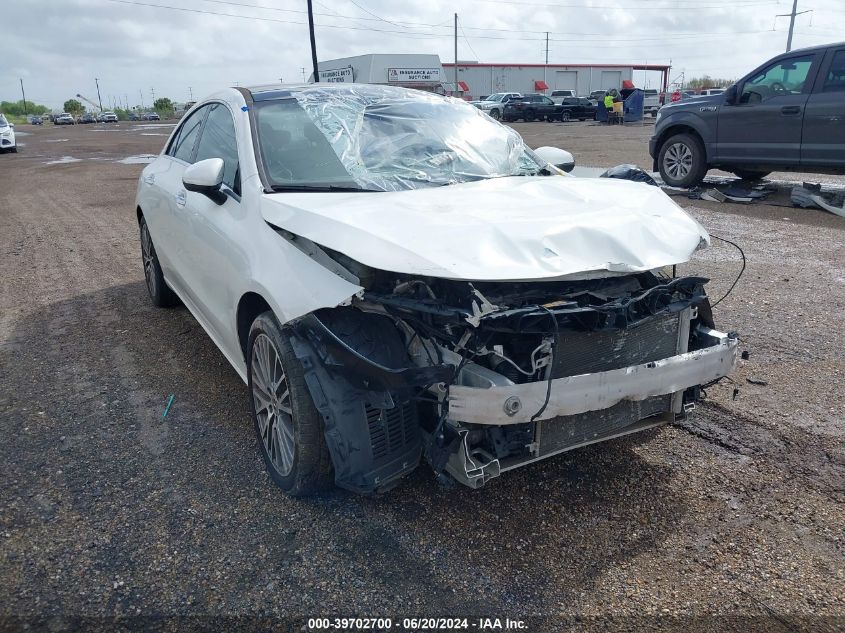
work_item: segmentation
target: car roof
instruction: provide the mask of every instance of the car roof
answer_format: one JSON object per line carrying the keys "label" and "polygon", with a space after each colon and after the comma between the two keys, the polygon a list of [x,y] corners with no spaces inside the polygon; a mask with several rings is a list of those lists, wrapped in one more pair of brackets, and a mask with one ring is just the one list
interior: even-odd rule
{"label": "car roof", "polygon": [[776,57],[781,57],[787,55],[792,55],[798,53],[809,52],[813,52],[821,50],[825,50],[829,48],[841,47],[845,46],[845,42],[840,42],[836,43],[831,43],[798,49],[795,49],[786,53],[782,53]]}

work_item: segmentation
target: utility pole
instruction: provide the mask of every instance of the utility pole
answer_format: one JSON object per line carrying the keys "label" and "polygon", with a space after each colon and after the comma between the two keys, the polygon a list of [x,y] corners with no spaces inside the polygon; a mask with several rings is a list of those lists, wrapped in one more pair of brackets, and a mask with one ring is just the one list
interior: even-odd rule
{"label": "utility pole", "polygon": [[193,102],[192,87],[189,86],[188,88],[189,90],[189,100]]}
{"label": "utility pole", "polygon": [[98,100],[101,113],[103,110],[102,103],[99,86],[98,82],[98,78],[95,78],[95,82],[97,87]]}
{"label": "utility pole", "polygon": [[26,100],[22,78],[20,78],[20,83],[22,92],[24,111],[26,117],[28,114],[26,102]]}
{"label": "utility pole", "polygon": [[456,12],[454,15],[454,64],[455,62],[454,71],[454,83],[453,96],[456,96],[458,89],[458,15]]}
{"label": "utility pole", "polygon": [[549,60],[549,32],[546,32],[546,40],[545,55],[544,78],[544,82],[547,86],[547,72]]}
{"label": "utility pole", "polygon": [[153,109],[155,106],[155,95],[154,88],[151,87],[151,92],[153,104]]}
{"label": "utility pole", "polygon": [[144,109],[143,94],[141,89],[139,89],[140,101],[141,108],[142,110]]}
{"label": "utility pole", "polygon": [[284,83],[283,77],[280,77],[279,79],[281,84],[285,84]]}
{"label": "utility pole", "polygon": [[779,14],[774,17],[790,17],[790,22],[787,41],[786,52],[791,51],[792,45],[793,33],[796,16],[802,14],[811,12],[812,10],[797,11],[797,6],[798,0],[793,0],[792,12],[788,14]]}
{"label": "utility pole", "polygon": [[303,67],[301,67],[302,80],[304,84],[306,80],[305,68]]}
{"label": "utility pole", "polygon": [[307,7],[309,28],[312,62],[313,68],[314,82],[319,83],[319,74],[318,61],[316,49],[314,24],[312,0],[307,0]]}

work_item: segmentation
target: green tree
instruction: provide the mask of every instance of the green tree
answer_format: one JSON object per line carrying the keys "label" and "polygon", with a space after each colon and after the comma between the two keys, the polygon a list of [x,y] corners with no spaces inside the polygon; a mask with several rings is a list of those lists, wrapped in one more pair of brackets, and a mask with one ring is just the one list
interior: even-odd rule
{"label": "green tree", "polygon": [[169,98],[163,97],[156,99],[153,106],[156,112],[163,118],[173,115],[174,110],[172,101]]}
{"label": "green tree", "polygon": [[686,87],[693,90],[713,88],[722,88],[727,87],[735,82],[735,79],[712,78],[708,75],[703,75],[702,77],[689,79],[686,83]]}
{"label": "green tree", "polygon": [[0,111],[7,115],[18,116],[23,116],[24,114],[33,115],[39,115],[50,111],[48,107],[34,103],[28,100],[26,102],[26,106],[25,108],[23,100],[19,100],[15,102],[4,101],[0,102]]}
{"label": "green tree", "polygon": [[82,105],[78,100],[74,99],[70,99],[64,102],[63,107],[64,111],[75,115],[80,114],[84,111],[84,107]]}

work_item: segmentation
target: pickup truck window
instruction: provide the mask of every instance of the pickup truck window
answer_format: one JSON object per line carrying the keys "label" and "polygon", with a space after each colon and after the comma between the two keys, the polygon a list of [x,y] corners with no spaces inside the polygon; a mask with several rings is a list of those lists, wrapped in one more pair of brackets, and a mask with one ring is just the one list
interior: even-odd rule
{"label": "pickup truck window", "polygon": [[836,51],[823,86],[823,92],[828,92],[845,91],[845,50]]}
{"label": "pickup truck window", "polygon": [[814,54],[787,59],[776,62],[745,82],[739,103],[758,103],[779,96],[793,94],[800,94],[803,90],[806,79],[814,59]]}

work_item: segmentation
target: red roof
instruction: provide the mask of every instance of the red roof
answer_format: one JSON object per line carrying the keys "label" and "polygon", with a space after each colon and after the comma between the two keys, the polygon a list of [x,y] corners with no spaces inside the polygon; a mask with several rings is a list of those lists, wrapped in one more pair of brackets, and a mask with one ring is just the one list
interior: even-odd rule
{"label": "red roof", "polygon": [[[632,64],[628,63],[612,64],[603,63],[589,64],[549,64],[493,63],[476,63],[468,64],[459,62],[458,67],[463,68],[483,67],[487,68],[491,67],[500,68],[541,68],[545,67],[552,68],[632,68],[636,70],[666,70],[670,68],[670,65],[654,64]],[[453,68],[456,64],[447,62],[442,62],[443,67]]]}

